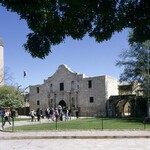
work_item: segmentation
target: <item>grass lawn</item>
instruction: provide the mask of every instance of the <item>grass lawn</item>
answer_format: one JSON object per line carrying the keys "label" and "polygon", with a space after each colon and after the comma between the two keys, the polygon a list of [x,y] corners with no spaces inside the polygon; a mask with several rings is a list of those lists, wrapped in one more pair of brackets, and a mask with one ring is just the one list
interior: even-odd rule
{"label": "grass lawn", "polygon": [[[143,118],[102,118],[85,118],[83,119],[72,120],[66,121],[53,122],[34,124],[33,125],[17,126],[15,127],[15,131],[38,131],[55,130],[93,130],[122,130],[126,129],[131,130],[137,130],[150,129],[150,124],[146,124],[145,127],[143,123]],[[11,130],[11,127],[9,127],[8,130]]]}

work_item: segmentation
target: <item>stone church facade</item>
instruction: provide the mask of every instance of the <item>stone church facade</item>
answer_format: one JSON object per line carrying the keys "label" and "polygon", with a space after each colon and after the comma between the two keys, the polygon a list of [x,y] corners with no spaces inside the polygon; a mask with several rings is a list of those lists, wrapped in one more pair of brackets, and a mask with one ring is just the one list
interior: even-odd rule
{"label": "stone church facade", "polygon": [[79,110],[79,115],[82,116],[100,116],[104,115],[105,116],[107,111],[106,104],[109,97],[114,95],[118,95],[118,83],[117,79],[106,75],[102,76],[88,77],[83,74],[80,74],[72,71],[65,65],[60,65],[54,74],[46,80],[45,79],[43,84],[42,84],[31,86],[30,85],[29,90],[30,110],[40,108],[45,110],[46,108],[51,107],[56,108],[59,104],[63,107],[67,107],[71,110],[72,114],[77,110]]}

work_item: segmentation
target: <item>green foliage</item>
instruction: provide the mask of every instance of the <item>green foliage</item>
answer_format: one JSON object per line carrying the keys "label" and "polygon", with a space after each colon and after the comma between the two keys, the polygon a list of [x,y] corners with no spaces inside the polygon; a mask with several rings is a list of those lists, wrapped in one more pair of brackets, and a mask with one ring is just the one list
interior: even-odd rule
{"label": "green foliage", "polygon": [[150,46],[150,41],[147,41],[143,43],[138,43],[132,42],[129,49],[122,52],[119,57],[120,57],[120,59],[116,64],[117,66],[122,67],[124,68],[123,72],[120,76],[120,81],[126,81],[130,82],[137,81],[140,83],[141,83],[142,88],[145,89],[145,92],[148,88],[148,79],[150,79],[150,73],[149,75],[150,67],[150,51],[149,44]]}
{"label": "green foliage", "polygon": [[112,35],[116,32],[120,32],[124,28],[133,28],[133,34],[132,41],[137,41],[142,42],[150,39],[150,16],[149,14],[150,4],[148,0],[94,0],[49,0],[28,0],[24,1],[20,0],[0,0],[1,5],[7,8],[7,10],[18,13],[21,19],[25,19],[31,32],[27,36],[28,38],[27,43],[24,44],[25,49],[34,57],[45,58],[51,51],[51,45],[55,45],[60,43],[64,41],[66,37],[70,36],[74,39],[82,39],[86,33],[91,37],[95,38],[97,42],[102,42],[102,41],[110,39]]}
{"label": "green foliage", "polygon": [[19,108],[24,106],[24,100],[22,95],[20,91],[19,91],[13,87],[9,86],[1,86],[0,89],[0,108]]}

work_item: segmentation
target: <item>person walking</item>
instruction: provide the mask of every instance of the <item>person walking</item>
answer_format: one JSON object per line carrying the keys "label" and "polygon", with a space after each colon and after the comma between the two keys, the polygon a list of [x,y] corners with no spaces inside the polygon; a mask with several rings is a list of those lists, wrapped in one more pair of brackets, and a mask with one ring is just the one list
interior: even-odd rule
{"label": "person walking", "polygon": [[59,116],[59,112],[57,108],[56,107],[54,111],[55,121],[58,121]]}
{"label": "person walking", "polygon": [[77,108],[76,113],[76,117],[78,120],[79,116],[79,110]]}
{"label": "person walking", "polygon": [[31,117],[31,121],[32,123],[35,119],[35,115],[37,113],[33,110],[31,110],[29,114]]}
{"label": "person walking", "polygon": [[4,109],[4,120],[2,126],[3,129],[6,122],[6,120],[9,124],[10,126],[11,124],[10,119],[11,113],[9,109]]}
{"label": "person walking", "polygon": [[37,116],[37,121],[40,121],[41,113],[41,111],[39,107],[36,112]]}

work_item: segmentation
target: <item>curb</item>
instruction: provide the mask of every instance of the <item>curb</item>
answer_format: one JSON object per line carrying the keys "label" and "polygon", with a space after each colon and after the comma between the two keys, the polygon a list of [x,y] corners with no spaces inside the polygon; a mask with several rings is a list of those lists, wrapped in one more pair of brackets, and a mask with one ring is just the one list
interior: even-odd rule
{"label": "curb", "polygon": [[124,139],[129,138],[127,139],[131,138],[129,139],[136,138],[150,138],[150,136],[8,136],[6,137],[0,137],[0,140],[18,140],[33,139]]}

